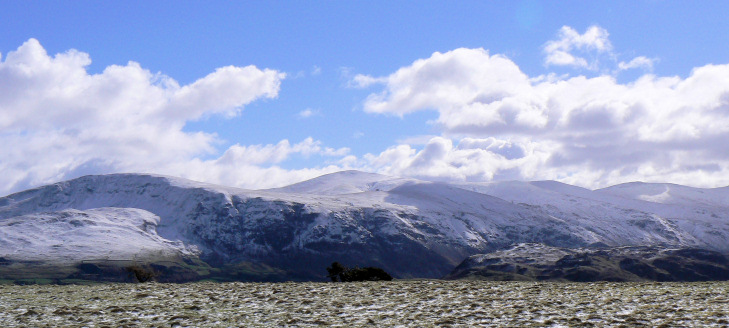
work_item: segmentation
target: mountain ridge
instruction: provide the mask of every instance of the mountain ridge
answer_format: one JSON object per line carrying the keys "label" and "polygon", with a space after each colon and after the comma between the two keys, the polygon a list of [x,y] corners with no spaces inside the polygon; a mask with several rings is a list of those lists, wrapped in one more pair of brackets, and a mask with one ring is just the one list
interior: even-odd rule
{"label": "mountain ridge", "polygon": [[[128,242],[127,247],[139,249],[146,242],[155,240],[154,250],[169,250],[163,261],[201,261],[213,268],[240,267],[239,263],[248,263],[278,272],[281,279],[323,279],[323,268],[334,260],[350,266],[380,266],[397,277],[438,278],[447,274],[466,257],[505,248],[516,243],[541,243],[557,247],[583,247],[593,244],[617,246],[636,245],[671,245],[706,248],[729,253],[729,207],[720,202],[724,190],[679,189],[675,192],[683,201],[705,195],[706,199],[689,204],[651,202],[640,198],[642,190],[615,191],[591,190],[551,181],[529,182],[459,183],[432,182],[345,170],[282,188],[251,190],[220,186],[167,176],[144,174],[119,174],[86,176],[16,193],[0,198],[0,228],[17,239],[5,238],[6,245],[0,248],[0,259],[21,261],[42,250],[40,242],[26,241],[31,246],[19,247],[21,236],[26,233],[17,222],[36,222],[37,228],[46,223],[38,217],[70,216],[68,222],[89,214],[125,233],[135,233],[134,215],[148,217],[150,230],[144,242]],[[77,234],[94,227],[90,223],[72,230]],[[115,248],[101,245],[96,246],[111,252]],[[58,243],[59,250],[74,243]],[[151,251],[139,251],[141,259]]]}

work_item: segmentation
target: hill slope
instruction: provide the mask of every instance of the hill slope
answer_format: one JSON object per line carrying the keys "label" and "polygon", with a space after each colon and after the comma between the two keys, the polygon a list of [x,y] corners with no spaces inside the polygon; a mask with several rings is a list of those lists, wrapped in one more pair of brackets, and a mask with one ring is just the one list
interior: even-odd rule
{"label": "hill slope", "polygon": [[440,277],[448,273],[466,257],[500,249],[516,243],[540,243],[560,247],[580,247],[592,244],[621,245],[680,245],[729,251],[728,209],[711,190],[705,190],[708,200],[681,204],[649,202],[626,192],[594,191],[552,182],[511,182],[484,184],[452,184],[428,182],[346,170],[283,188],[253,191],[212,185],[172,177],[138,174],[116,174],[84,177],[37,188],[0,198],[0,225],[10,238],[3,238],[0,250],[0,265],[17,261],[62,259],[74,265],[106,254],[106,258],[145,258],[206,266],[214,272],[232,271],[232,279],[323,279],[325,267],[335,260],[349,266],[379,266],[397,277]]}
{"label": "hill slope", "polygon": [[552,247],[539,244],[520,244],[507,249],[485,254],[471,256],[446,277],[447,279],[497,280],[582,281],[694,281],[729,280],[729,259],[724,255],[715,251],[687,248],[648,246],[630,246],[590,249],[585,248],[573,249]]}

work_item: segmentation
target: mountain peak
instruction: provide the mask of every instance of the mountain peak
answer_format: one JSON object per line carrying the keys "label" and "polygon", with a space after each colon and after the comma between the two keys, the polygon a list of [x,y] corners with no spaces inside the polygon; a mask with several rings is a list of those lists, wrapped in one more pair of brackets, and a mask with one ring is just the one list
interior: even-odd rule
{"label": "mountain peak", "polygon": [[408,181],[417,181],[413,179],[407,179],[374,173],[365,172],[354,170],[349,170],[331,173],[308,180],[280,188],[272,189],[269,191],[274,191],[292,193],[300,193],[324,195],[340,195],[358,193],[369,191],[388,191]]}

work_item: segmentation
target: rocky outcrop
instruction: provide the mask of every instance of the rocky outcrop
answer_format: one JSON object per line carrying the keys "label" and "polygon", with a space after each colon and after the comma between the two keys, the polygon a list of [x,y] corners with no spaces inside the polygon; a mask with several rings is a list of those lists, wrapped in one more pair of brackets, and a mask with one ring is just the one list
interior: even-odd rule
{"label": "rocky outcrop", "polygon": [[703,249],[660,246],[637,246],[585,248],[571,249],[546,246],[542,244],[519,244],[507,249],[485,254],[471,256],[444,278],[449,279],[504,280],[561,281],[593,282],[598,281],[693,281],[729,280],[729,259],[723,254],[715,251]]}

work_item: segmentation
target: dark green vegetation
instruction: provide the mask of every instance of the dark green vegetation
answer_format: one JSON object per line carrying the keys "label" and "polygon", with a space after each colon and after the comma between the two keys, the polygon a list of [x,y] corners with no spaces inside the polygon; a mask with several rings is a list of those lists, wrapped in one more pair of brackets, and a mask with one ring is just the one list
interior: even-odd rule
{"label": "dark green vegetation", "polygon": [[134,266],[129,266],[124,269],[133,275],[133,279],[137,282],[148,282],[153,280],[161,274],[154,269],[148,266],[132,265]]}
{"label": "dark green vegetation", "polygon": [[471,256],[445,278],[451,279],[502,280],[549,281],[567,281],[582,282],[605,281],[623,282],[630,281],[714,281],[729,280],[729,259],[723,254],[709,250],[686,248],[676,248],[652,246],[631,246],[611,248],[583,249],[570,249],[551,247],[538,244],[522,244],[506,250],[483,255]]}
{"label": "dark green vegetation", "polygon": [[[583,282],[606,281],[620,282],[633,281],[718,281],[729,280],[729,260],[724,254],[709,250],[655,246],[637,246],[570,249],[546,246],[541,244],[520,244],[508,249],[470,257],[454,269],[445,279],[539,281],[566,281]],[[99,282],[145,282],[149,281],[183,283],[203,280],[222,282],[247,281],[251,282],[320,281],[328,280],[345,282],[360,281],[388,281],[394,278],[384,270],[376,267],[348,268],[335,261],[327,269],[327,275],[318,278],[300,279],[279,267],[253,262],[222,263],[217,266],[212,266],[196,257],[179,258],[156,261],[86,261],[72,265],[47,263],[17,262],[0,259],[0,283],[29,284],[79,284]],[[313,265],[301,262],[302,266]]]}
{"label": "dark green vegetation", "polygon": [[105,261],[101,260],[91,261],[84,261],[75,265],[68,265],[60,263],[13,262],[9,261],[0,265],[0,283],[29,284],[77,284],[105,282],[123,282],[127,283],[152,281],[180,283],[204,280],[224,282],[237,281],[288,281],[285,271],[259,263],[241,262],[213,267],[197,258],[178,258],[155,261]]}
{"label": "dark green vegetation", "polygon": [[[729,259],[723,254],[711,250],[649,246],[636,246],[571,249],[552,247],[539,244],[521,244],[505,250],[469,257],[444,279],[540,281],[569,281],[582,282],[605,281],[716,281],[729,280]],[[27,262],[15,262],[4,259],[0,263],[0,283],[29,284],[73,284],[99,282],[190,282],[202,280],[224,282],[242,281],[271,282],[296,281],[289,272],[267,264],[250,262],[224,263],[215,267],[197,258],[178,258],[158,261],[86,261],[73,265]],[[360,281],[388,281],[394,278],[384,270],[376,267],[348,268],[335,261],[327,269],[327,275],[314,280],[322,281],[326,279],[343,282]]]}
{"label": "dark green vegetation", "polygon": [[370,281],[391,281],[392,277],[386,272],[383,269],[374,267],[356,268],[348,268],[337,262],[333,262],[331,266],[327,268],[328,276],[333,282],[347,282]]}
{"label": "dark green vegetation", "polygon": [[316,327],[322,326],[343,327],[547,327],[551,326],[574,327],[723,327],[729,324],[729,282],[697,283],[581,283],[460,281],[414,281],[334,283],[268,283],[106,284],[90,286],[74,285],[38,285],[28,286],[0,285],[0,325],[7,327]]}

